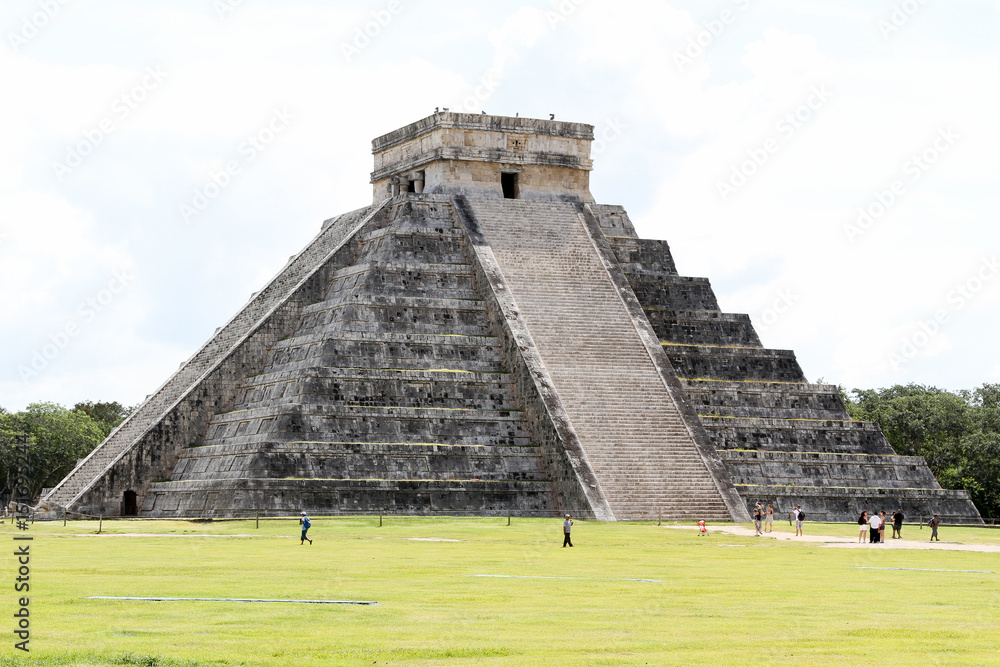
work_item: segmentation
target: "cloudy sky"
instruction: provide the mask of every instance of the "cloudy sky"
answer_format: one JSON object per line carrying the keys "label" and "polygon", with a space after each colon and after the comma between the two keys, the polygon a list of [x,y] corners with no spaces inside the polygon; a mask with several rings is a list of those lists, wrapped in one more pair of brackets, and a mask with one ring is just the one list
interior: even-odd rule
{"label": "cloudy sky", "polygon": [[0,406],[17,410],[34,401],[116,400],[134,404],[156,388],[318,231],[322,220],[369,203],[370,139],[430,114],[436,106],[592,123],[598,130],[592,191],[599,202],[625,205],[642,236],[669,240],[681,274],[710,277],[725,311],[750,313],[767,347],[794,349],[808,378],[862,388],[917,382],[956,390],[1000,381],[1000,199],[1000,8],[996,0],[688,0],[578,0],[490,3],[426,0],[347,2],[248,0],[101,0],[5,0],[0,9],[0,120],[5,131],[0,157]]}

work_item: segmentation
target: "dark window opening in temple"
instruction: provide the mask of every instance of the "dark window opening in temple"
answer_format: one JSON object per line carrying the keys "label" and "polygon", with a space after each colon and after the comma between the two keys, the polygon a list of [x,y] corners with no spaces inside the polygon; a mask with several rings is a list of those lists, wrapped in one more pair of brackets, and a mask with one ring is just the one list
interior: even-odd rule
{"label": "dark window opening in temple", "polygon": [[518,173],[501,173],[501,184],[504,198],[510,199],[514,199],[518,198]]}

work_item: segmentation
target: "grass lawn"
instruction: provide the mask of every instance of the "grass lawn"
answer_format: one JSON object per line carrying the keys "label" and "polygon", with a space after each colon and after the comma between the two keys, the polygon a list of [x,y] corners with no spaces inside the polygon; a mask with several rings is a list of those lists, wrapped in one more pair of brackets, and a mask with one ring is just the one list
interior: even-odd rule
{"label": "grass lawn", "polygon": [[[0,651],[0,665],[439,665],[764,665],[773,664],[868,665],[1000,665],[1000,574],[854,569],[864,567],[1000,571],[1000,553],[827,548],[823,543],[788,542],[714,534],[702,539],[695,532],[643,524],[576,522],[573,548],[562,549],[560,520],[469,518],[386,518],[384,527],[367,518],[314,518],[311,545],[299,546],[297,523],[286,520],[197,523],[166,521],[107,521],[100,536],[95,522],[37,523],[31,527],[31,658],[13,649],[13,593],[4,596],[5,642]],[[93,595],[354,600],[378,601],[378,606],[85,600]],[[1000,545],[1000,530],[942,527],[942,541]],[[5,590],[11,591],[15,570],[11,524],[3,524]],[[807,534],[856,536],[856,526],[806,523]],[[908,525],[903,535],[914,540],[929,537],[929,530]],[[520,578],[474,577],[485,574],[516,575]]]}

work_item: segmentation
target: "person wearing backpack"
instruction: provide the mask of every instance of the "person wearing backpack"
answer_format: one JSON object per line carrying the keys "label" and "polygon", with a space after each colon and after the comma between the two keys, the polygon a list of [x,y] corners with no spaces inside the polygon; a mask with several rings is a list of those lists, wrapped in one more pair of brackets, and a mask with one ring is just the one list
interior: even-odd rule
{"label": "person wearing backpack", "polygon": [[932,519],[929,520],[928,523],[932,530],[930,541],[940,541],[938,534],[938,529],[940,522],[939,515],[935,514]]}
{"label": "person wearing backpack", "polygon": [[311,522],[305,511],[300,513],[300,518],[299,523],[302,527],[300,545],[304,544],[305,541],[309,541],[310,545],[314,541],[307,537],[307,532],[311,526]]}
{"label": "person wearing backpack", "polygon": [[801,510],[801,506],[796,506],[794,512],[795,516],[795,520],[796,536],[803,536],[803,522],[805,519],[805,513]]}

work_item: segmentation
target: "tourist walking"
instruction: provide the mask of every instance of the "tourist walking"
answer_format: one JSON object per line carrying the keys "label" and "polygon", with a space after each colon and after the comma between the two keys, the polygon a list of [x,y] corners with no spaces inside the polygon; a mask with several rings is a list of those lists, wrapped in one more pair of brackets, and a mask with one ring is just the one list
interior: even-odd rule
{"label": "tourist walking", "polygon": [[302,511],[300,515],[299,523],[302,527],[301,532],[301,538],[300,545],[303,545],[307,540],[311,545],[314,541],[307,537],[307,532],[311,526],[311,522],[306,512]]}
{"label": "tourist walking", "polygon": [[773,526],[774,512],[771,504],[768,504],[766,509],[765,516],[765,532],[773,532]]}
{"label": "tourist walking", "polygon": [[571,519],[569,514],[565,514],[565,519],[563,523],[563,528],[564,538],[563,547],[570,546],[568,547],[573,547],[571,540],[571,530],[573,523]]}
{"label": "tourist walking", "polygon": [[874,544],[879,543],[879,528],[881,524],[880,518],[877,512],[873,512],[870,517],[869,521],[870,533],[869,543]]}
{"label": "tourist walking", "polygon": [[862,511],[858,519],[859,531],[859,543],[863,543],[868,536],[868,516],[867,511]]}
{"label": "tourist walking", "polygon": [[938,535],[938,527],[940,523],[939,515],[935,514],[931,520],[928,523],[932,530],[930,541],[940,541]]}
{"label": "tourist walking", "polygon": [[753,516],[753,520],[755,528],[755,536],[761,536],[762,532],[763,506],[758,502],[755,506]]}
{"label": "tourist walking", "polygon": [[899,509],[892,515],[893,527],[893,539],[901,539],[901,530],[904,519],[904,516],[901,509]]}
{"label": "tourist walking", "polygon": [[887,517],[886,513],[884,510],[879,513],[880,520],[879,533],[879,542],[884,544],[885,529]]}
{"label": "tourist walking", "polygon": [[794,516],[795,522],[796,536],[803,536],[803,523],[805,519],[805,513],[801,510],[801,506],[796,506],[794,511],[795,517]]}

